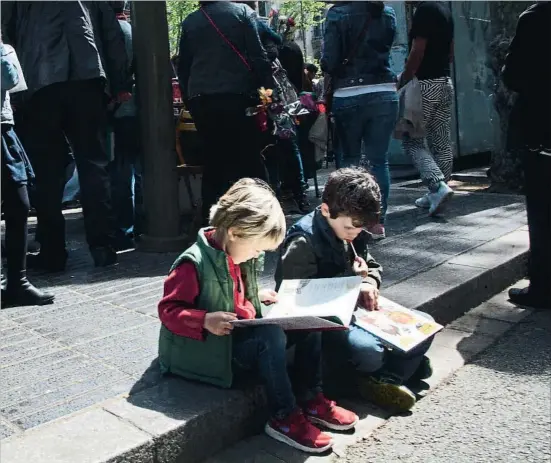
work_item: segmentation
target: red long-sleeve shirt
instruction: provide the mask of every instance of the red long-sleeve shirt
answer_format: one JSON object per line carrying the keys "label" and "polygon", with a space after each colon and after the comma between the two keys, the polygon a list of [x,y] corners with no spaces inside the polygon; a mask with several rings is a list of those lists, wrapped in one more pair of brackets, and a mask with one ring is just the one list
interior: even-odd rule
{"label": "red long-sleeve shirt", "polygon": [[[164,295],[158,306],[159,317],[164,326],[174,334],[198,340],[204,340],[205,333],[204,326],[204,319],[207,312],[206,308],[199,308],[196,304],[200,291],[199,279],[195,265],[190,262],[184,262],[170,273],[164,284]],[[239,319],[255,319],[256,311],[252,303],[245,298],[244,289],[240,267],[234,263],[230,256],[227,256],[230,275],[234,282],[234,309]],[[219,250],[219,245],[213,240],[214,231],[210,231],[205,234],[209,244]]]}

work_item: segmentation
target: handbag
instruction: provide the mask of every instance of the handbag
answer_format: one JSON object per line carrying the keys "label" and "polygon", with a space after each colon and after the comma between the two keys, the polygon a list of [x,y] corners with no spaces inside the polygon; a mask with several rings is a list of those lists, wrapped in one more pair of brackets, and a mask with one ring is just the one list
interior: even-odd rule
{"label": "handbag", "polygon": [[[342,62],[334,73],[335,76],[339,75],[344,69],[349,62],[353,59],[357,52],[360,44],[365,37],[372,19],[372,16],[369,12],[363,27],[352,48],[345,59]],[[332,75],[325,73],[324,86],[325,103],[328,113],[330,114],[332,110],[334,90],[333,77]]]}

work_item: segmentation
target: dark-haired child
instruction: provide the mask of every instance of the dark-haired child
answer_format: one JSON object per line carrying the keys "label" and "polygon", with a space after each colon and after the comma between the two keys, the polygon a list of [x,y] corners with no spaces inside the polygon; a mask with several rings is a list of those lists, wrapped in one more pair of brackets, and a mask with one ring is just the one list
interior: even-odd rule
{"label": "dark-haired child", "polygon": [[[281,257],[276,273],[277,288],[283,279],[319,278],[359,275],[364,276],[358,304],[369,310],[377,310],[382,268],[369,253],[365,228],[377,223],[380,211],[380,190],[374,178],[364,169],[345,168],[332,172],[324,189],[321,206],[297,222],[289,229],[282,247]],[[342,386],[353,384],[360,394],[380,406],[400,412],[408,410],[416,403],[416,397],[408,386],[418,385],[420,380],[429,377],[431,373],[430,364],[424,355],[430,346],[432,338],[426,341],[407,354],[400,354],[385,348],[377,338],[361,328],[352,325],[347,331],[332,331],[323,333],[324,355],[332,379]]]}

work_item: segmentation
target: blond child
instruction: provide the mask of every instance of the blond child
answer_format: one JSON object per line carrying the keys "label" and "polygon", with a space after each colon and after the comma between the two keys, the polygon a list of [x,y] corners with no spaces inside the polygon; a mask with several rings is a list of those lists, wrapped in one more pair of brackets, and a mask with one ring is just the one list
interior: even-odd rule
{"label": "blond child", "polygon": [[[286,334],[279,326],[267,325],[234,329],[231,321],[238,319],[260,318],[260,302],[276,302],[278,294],[269,290],[259,290],[256,279],[258,260],[264,251],[276,249],[285,237],[285,218],[276,197],[264,182],[250,179],[242,179],[232,186],[210,211],[210,227],[199,231],[197,241],[176,260],[165,283],[164,296],[159,305],[159,316],[162,323],[159,348],[159,357],[163,371],[224,387],[230,387],[240,371],[255,371],[265,385],[271,414],[265,430],[268,435],[295,448],[311,453],[322,453],[333,446],[332,438],[318,429],[315,424],[334,430],[352,429],[358,421],[357,415],[337,406],[323,396],[321,382],[321,334],[317,332],[298,332]],[[293,384],[287,372],[286,351],[290,344],[296,347],[295,364],[298,374]],[[299,395],[293,394],[293,386]]]}

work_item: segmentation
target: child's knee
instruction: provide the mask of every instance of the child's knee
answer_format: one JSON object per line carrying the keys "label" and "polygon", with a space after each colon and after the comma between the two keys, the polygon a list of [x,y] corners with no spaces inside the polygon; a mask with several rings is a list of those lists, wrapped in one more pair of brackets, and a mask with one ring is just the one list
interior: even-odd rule
{"label": "child's knee", "polygon": [[385,348],[378,340],[367,332],[363,332],[361,336],[355,336],[350,338],[350,349],[353,363],[355,364],[358,371],[366,373],[372,373],[379,370],[383,367],[385,359]]}
{"label": "child's knee", "polygon": [[275,325],[262,325],[257,327],[256,335],[261,339],[263,339],[268,346],[278,348],[285,349],[287,342],[286,334],[279,326]]}

